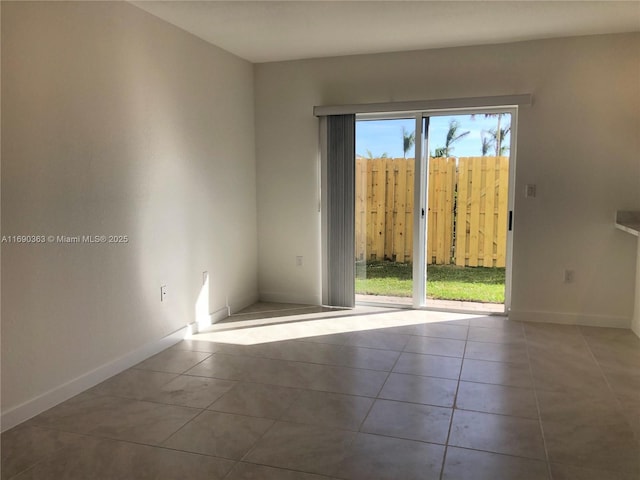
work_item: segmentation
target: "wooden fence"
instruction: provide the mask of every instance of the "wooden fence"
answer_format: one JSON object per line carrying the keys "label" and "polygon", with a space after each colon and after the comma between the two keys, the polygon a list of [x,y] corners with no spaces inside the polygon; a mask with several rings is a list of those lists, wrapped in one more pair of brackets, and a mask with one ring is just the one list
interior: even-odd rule
{"label": "wooden fence", "polygon": [[[428,264],[453,264],[465,266],[505,267],[508,196],[508,157],[468,157],[464,158],[433,158],[429,159],[427,249],[426,255]],[[357,158],[356,163],[356,260],[391,260],[399,262],[408,262],[412,260],[414,170],[415,164],[414,159],[367,159]]]}

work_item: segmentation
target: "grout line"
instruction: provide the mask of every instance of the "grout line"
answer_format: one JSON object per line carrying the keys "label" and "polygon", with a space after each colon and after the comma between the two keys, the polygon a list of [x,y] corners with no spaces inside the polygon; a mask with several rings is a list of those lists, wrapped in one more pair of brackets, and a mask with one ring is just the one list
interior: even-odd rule
{"label": "grout line", "polygon": [[547,471],[549,479],[553,478],[546,437],[544,431],[538,395],[538,389],[536,388],[529,349],[529,343],[527,339],[527,335],[524,321],[522,327],[525,340],[525,344],[530,376],[532,383],[532,388],[534,395],[538,417],[538,422],[541,434],[547,467]]}
{"label": "grout line", "polygon": [[449,444],[454,417],[457,405],[457,398],[459,390],[461,379],[462,368],[463,368],[468,340],[470,331],[470,324],[467,328],[467,335],[465,341],[464,346],[456,388],[451,413],[451,417],[447,434],[441,468],[440,473],[440,480],[443,480],[444,473]]}
{"label": "grout line", "polygon": [[384,388],[387,382],[398,362],[403,352],[400,352],[390,369],[388,370],[387,375],[384,381],[378,391],[375,397],[373,397],[373,401],[366,414],[360,424],[358,428],[358,433],[361,433],[361,429],[368,418],[373,408],[376,403],[380,398],[379,396]]}
{"label": "grout line", "polygon": [[591,356],[595,362],[605,382],[621,413],[624,418],[627,425],[630,429],[636,441],[640,443],[640,432],[633,425],[627,414],[626,410],[620,399],[613,388],[609,380],[600,363],[591,348],[591,346],[585,336],[582,330],[579,325],[578,331],[579,329],[580,334],[584,341]]}

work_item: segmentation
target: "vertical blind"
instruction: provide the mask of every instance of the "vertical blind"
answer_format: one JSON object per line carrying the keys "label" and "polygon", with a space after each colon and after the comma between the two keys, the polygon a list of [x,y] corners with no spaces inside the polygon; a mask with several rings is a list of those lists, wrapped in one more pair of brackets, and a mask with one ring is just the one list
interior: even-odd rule
{"label": "vertical blind", "polygon": [[327,117],[326,173],[327,213],[327,267],[326,298],[329,306],[350,307],[355,306],[355,166],[355,114],[331,115]]}

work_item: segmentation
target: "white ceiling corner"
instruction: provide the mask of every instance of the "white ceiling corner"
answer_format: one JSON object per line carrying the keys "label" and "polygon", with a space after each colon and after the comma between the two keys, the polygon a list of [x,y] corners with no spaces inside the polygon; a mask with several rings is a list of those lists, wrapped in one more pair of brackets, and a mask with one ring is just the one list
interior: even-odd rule
{"label": "white ceiling corner", "polygon": [[508,42],[556,37],[640,31],[640,1],[401,1],[269,1],[196,1],[132,1],[136,6],[217,46],[254,63],[357,54],[374,53]]}

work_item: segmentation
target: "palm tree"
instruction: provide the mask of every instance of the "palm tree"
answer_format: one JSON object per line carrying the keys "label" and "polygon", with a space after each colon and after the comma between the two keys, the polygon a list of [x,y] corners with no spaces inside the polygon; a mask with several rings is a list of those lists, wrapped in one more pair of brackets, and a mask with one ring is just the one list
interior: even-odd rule
{"label": "palm tree", "polygon": [[[509,147],[503,147],[502,144],[507,135],[510,131],[511,125],[509,124],[505,129],[501,128],[501,120],[503,116],[508,115],[507,113],[485,113],[483,118],[488,118],[497,117],[497,125],[495,129],[490,130],[488,132],[493,140],[493,144],[495,147],[495,153],[497,157],[508,151]],[[485,138],[483,135],[482,140],[482,155],[485,156],[488,152],[488,147],[485,146]],[[475,113],[470,116],[473,120],[475,117]]]}
{"label": "palm tree", "polygon": [[506,138],[510,131],[510,125],[506,126],[508,127],[502,128],[490,129],[488,132],[490,136],[495,147],[496,156],[501,156],[505,154],[509,150],[509,146],[503,146],[502,143],[505,138]]}
{"label": "palm tree", "polygon": [[365,150],[366,154],[367,155],[357,154],[357,157],[362,158],[364,158],[372,160],[376,158],[388,158],[388,154],[387,152],[383,152],[383,153],[377,156],[372,153],[371,150],[367,149]]}
{"label": "palm tree", "polygon": [[446,136],[445,142],[445,146],[443,147],[436,148],[434,157],[451,157],[454,149],[453,144],[468,135],[471,132],[469,131],[458,133],[460,126],[459,122],[456,120],[451,120],[449,124],[449,129]]}
{"label": "palm tree", "polygon": [[485,135],[487,132],[483,131],[481,132],[482,148],[482,156],[484,156],[488,155],[490,149],[491,149],[493,142],[491,138]]}
{"label": "palm tree", "polygon": [[405,127],[403,125],[402,129],[403,141],[403,145],[404,157],[406,160],[406,156],[408,152],[414,144],[415,142],[415,131],[409,134]]}

